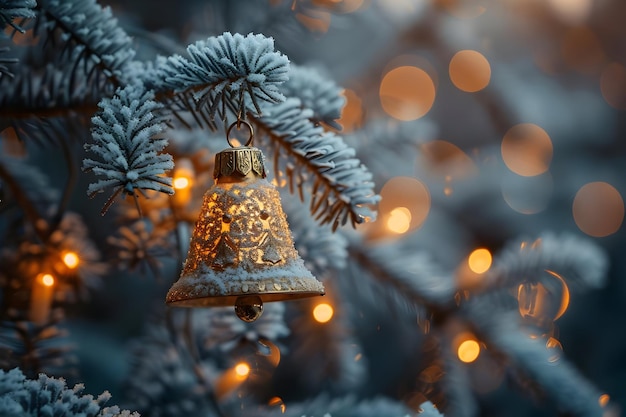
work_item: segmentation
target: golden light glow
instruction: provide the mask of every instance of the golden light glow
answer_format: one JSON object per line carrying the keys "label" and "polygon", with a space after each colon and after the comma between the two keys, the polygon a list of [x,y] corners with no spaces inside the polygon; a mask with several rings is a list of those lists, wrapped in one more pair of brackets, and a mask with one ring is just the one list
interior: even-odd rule
{"label": "golden light glow", "polygon": [[430,194],[426,186],[421,182],[415,178],[398,176],[391,179],[385,183],[381,190],[380,194],[382,198],[379,206],[379,210],[385,230],[392,231],[397,234],[406,227],[406,220],[408,220],[408,227],[404,232],[416,229],[425,221],[430,210],[431,201]]}
{"label": "golden light glow", "polygon": [[522,176],[534,176],[542,174],[548,170],[553,154],[553,148],[551,140],[548,134],[540,127],[534,124],[529,123],[525,123],[514,126],[506,132],[501,145],[501,151],[504,162],[509,169],[515,173]]}
{"label": "golden light glow", "polygon": [[178,190],[187,188],[190,184],[190,182],[189,178],[180,176],[181,177],[175,177],[173,180],[173,187]]}
{"label": "golden light glow", "polygon": [[317,304],[313,310],[313,316],[316,321],[320,323],[325,323],[331,320],[334,314],[334,310],[333,310],[332,306],[326,303]]}
{"label": "golden light glow", "polygon": [[385,74],[380,85],[379,96],[384,111],[392,117],[404,121],[416,120],[424,116],[431,108],[434,102],[436,93],[434,84],[431,78],[425,71],[420,68],[412,66],[400,66],[389,71]]}
{"label": "golden light glow", "polygon": [[614,62],[605,67],[601,73],[600,86],[602,95],[607,103],[613,107],[619,109],[626,109],[626,67],[619,63]]}
{"label": "golden light glow", "polygon": [[489,250],[484,248],[480,248],[473,251],[470,255],[468,259],[468,264],[471,271],[478,274],[482,274],[489,270],[491,266],[492,260],[492,256]]}
{"label": "golden light glow", "polygon": [[477,92],[487,87],[490,81],[491,73],[491,68],[487,59],[480,53],[474,50],[463,50],[456,53],[452,58],[449,64],[449,75],[452,82],[459,89],[466,92]]}
{"label": "golden light glow", "polygon": [[607,394],[603,394],[599,397],[598,402],[601,407],[605,407],[609,402],[610,400],[610,396]]}
{"label": "golden light glow", "polygon": [[612,186],[605,182],[593,182],[585,185],[579,189],[575,196],[572,209],[574,220],[579,229],[590,236],[597,237],[604,237],[616,233],[620,228],[624,219],[625,209],[624,202],[619,192]]}
{"label": "golden light glow", "polygon": [[411,214],[410,210],[405,207],[398,207],[391,211],[387,220],[387,228],[391,231],[395,233],[401,234],[405,233],[409,230],[411,222]]}
{"label": "golden light glow", "polygon": [[77,254],[73,252],[66,252],[63,256],[63,262],[68,268],[73,269],[77,267],[79,263],[79,258]]}
{"label": "golden light glow", "polygon": [[[176,161],[174,170],[173,181],[173,185],[175,189],[184,189],[191,186],[194,178],[195,172],[193,164],[191,160],[187,158],[181,158]],[[231,141],[235,142],[236,138],[231,138]],[[237,133],[236,131],[233,133]]]}
{"label": "golden light glow", "polygon": [[476,340],[472,339],[467,339],[460,343],[458,347],[457,352],[458,357],[462,362],[469,363],[475,361],[478,357],[480,353],[480,345]]}
{"label": "golden light glow", "polygon": [[53,275],[49,274],[43,274],[38,277],[41,284],[47,287],[50,287],[54,285],[55,281],[55,279]]}
{"label": "golden light glow", "polygon": [[239,362],[234,368],[236,375],[240,377],[246,377],[248,376],[250,372],[250,368],[248,364],[244,362]]}

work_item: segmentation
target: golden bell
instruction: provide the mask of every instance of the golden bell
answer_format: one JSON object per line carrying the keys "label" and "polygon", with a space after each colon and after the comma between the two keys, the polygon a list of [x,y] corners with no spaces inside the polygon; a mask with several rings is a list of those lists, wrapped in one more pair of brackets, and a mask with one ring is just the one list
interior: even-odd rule
{"label": "golden bell", "polygon": [[180,278],[173,285],[166,296],[166,303],[173,306],[192,307],[226,306],[234,305],[238,316],[245,321],[253,321],[261,315],[263,302],[280,301],[315,296],[324,295],[323,285],[307,270],[294,247],[293,241],[280,201],[279,193],[265,178],[265,171],[262,152],[255,147],[242,146],[224,150],[216,155],[214,172],[215,184],[205,193],[201,210],[192,235],[187,256]]}

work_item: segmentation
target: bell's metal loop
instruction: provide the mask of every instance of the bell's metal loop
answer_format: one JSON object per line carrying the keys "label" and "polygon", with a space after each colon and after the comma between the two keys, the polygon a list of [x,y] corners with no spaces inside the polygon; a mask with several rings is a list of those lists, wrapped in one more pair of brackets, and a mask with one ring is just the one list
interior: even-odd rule
{"label": "bell's metal loop", "polygon": [[230,146],[234,148],[236,147],[231,141],[231,132],[234,127],[237,127],[237,131],[241,128],[241,124],[244,124],[248,128],[249,132],[249,138],[243,146],[248,147],[252,145],[254,136],[254,130],[251,124],[247,121],[238,119],[237,121],[231,124],[228,128],[226,132],[226,138]]}

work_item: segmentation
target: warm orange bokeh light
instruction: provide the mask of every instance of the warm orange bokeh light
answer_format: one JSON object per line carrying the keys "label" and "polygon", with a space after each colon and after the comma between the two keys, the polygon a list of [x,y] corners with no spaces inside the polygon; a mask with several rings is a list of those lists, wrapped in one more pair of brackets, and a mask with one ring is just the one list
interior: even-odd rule
{"label": "warm orange bokeh light", "polygon": [[478,274],[482,274],[490,269],[492,261],[492,256],[489,250],[484,248],[480,248],[473,251],[468,258],[468,264],[471,271]]}
{"label": "warm orange bokeh light", "polygon": [[573,203],[573,214],[574,220],[580,230],[589,235],[595,237],[604,237],[616,233],[620,228],[624,218],[625,210],[623,198],[615,188],[606,182],[593,182],[587,184],[580,188],[575,197]]}
{"label": "warm orange bokeh light", "polygon": [[601,92],[603,97],[608,104],[617,109],[626,109],[626,67],[619,63],[614,62],[605,67],[601,74],[600,83]]}
{"label": "warm orange bokeh light", "polygon": [[[379,209],[381,220],[385,226],[389,230],[400,233],[403,229],[405,233],[418,227],[425,221],[430,210],[431,200],[429,191],[423,183],[416,179],[411,177],[403,177],[399,176],[393,178],[386,182],[381,190],[380,194],[382,198],[379,205]],[[408,228],[405,227],[408,219]]]}
{"label": "warm orange bokeh light", "polygon": [[188,187],[190,183],[189,179],[186,177],[175,177],[173,181],[173,187],[178,190],[183,189]]}
{"label": "warm orange bokeh light", "polygon": [[244,362],[241,362],[236,365],[234,369],[237,376],[242,377],[246,377],[248,376],[250,372],[250,368],[248,364]]}
{"label": "warm orange bokeh light", "polygon": [[460,343],[457,350],[457,354],[459,358],[462,362],[469,363],[475,361],[478,357],[480,353],[480,345],[476,340],[472,339],[468,339]]}
{"label": "warm orange bokeh light", "polygon": [[316,321],[320,323],[325,323],[331,320],[334,314],[334,310],[333,310],[332,306],[326,303],[317,304],[313,310],[313,316]]}
{"label": "warm orange bokeh light", "polygon": [[68,268],[73,269],[77,267],[79,263],[79,258],[77,254],[73,252],[66,252],[63,256],[63,262]]}
{"label": "warm orange bokeh light", "polygon": [[39,281],[40,281],[42,285],[49,287],[53,286],[55,282],[55,279],[53,275],[49,274],[43,274],[39,276]]}
{"label": "warm orange bokeh light", "polygon": [[456,53],[452,58],[449,65],[449,76],[454,85],[461,90],[467,92],[476,92],[482,90],[489,84],[491,76],[491,68],[487,59],[479,52],[472,50],[463,50]]}
{"label": "warm orange bokeh light", "polygon": [[405,233],[409,230],[411,222],[411,214],[410,210],[405,207],[400,207],[393,209],[390,213],[386,223],[388,229],[395,233],[401,234]]}
{"label": "warm orange bokeh light", "polygon": [[610,396],[607,394],[603,394],[599,397],[598,402],[601,407],[606,407],[610,400]]}
{"label": "warm orange bokeh light", "polygon": [[551,140],[548,134],[540,127],[534,124],[528,123],[515,125],[507,131],[502,141],[501,148],[502,157],[504,162],[509,169],[515,173],[522,176],[534,176],[542,174],[548,170],[553,154],[553,148]]}
{"label": "warm orange bokeh light", "polygon": [[431,108],[434,102],[436,93],[434,84],[430,76],[423,70],[417,67],[411,66],[401,66],[391,70],[385,74],[380,85],[379,94],[381,104],[386,113],[396,119],[404,121],[416,120],[424,116]]}

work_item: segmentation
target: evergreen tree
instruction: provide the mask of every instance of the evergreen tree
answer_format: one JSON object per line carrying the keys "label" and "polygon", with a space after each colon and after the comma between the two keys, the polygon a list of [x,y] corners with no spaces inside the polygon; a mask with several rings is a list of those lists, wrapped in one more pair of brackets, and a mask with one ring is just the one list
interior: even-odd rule
{"label": "evergreen tree", "polygon": [[[325,416],[523,416],[527,415],[618,416],[622,410],[625,338],[618,333],[626,288],[621,284],[624,205],[623,148],[618,139],[623,132],[626,75],[619,37],[624,35],[620,2],[486,1],[192,1],[0,0],[0,324],[0,416]],[[232,307],[180,308],[165,305],[166,292],[181,275],[193,231],[216,171],[214,155],[234,144],[231,135],[245,135],[242,123],[263,154],[268,180],[278,188],[298,255],[325,288],[326,296],[266,303],[258,321],[239,321]],[[268,234],[256,249],[269,264],[282,259]],[[234,244],[221,240],[193,250],[232,252]],[[229,233],[244,233],[260,226],[237,229],[225,213]]]}

